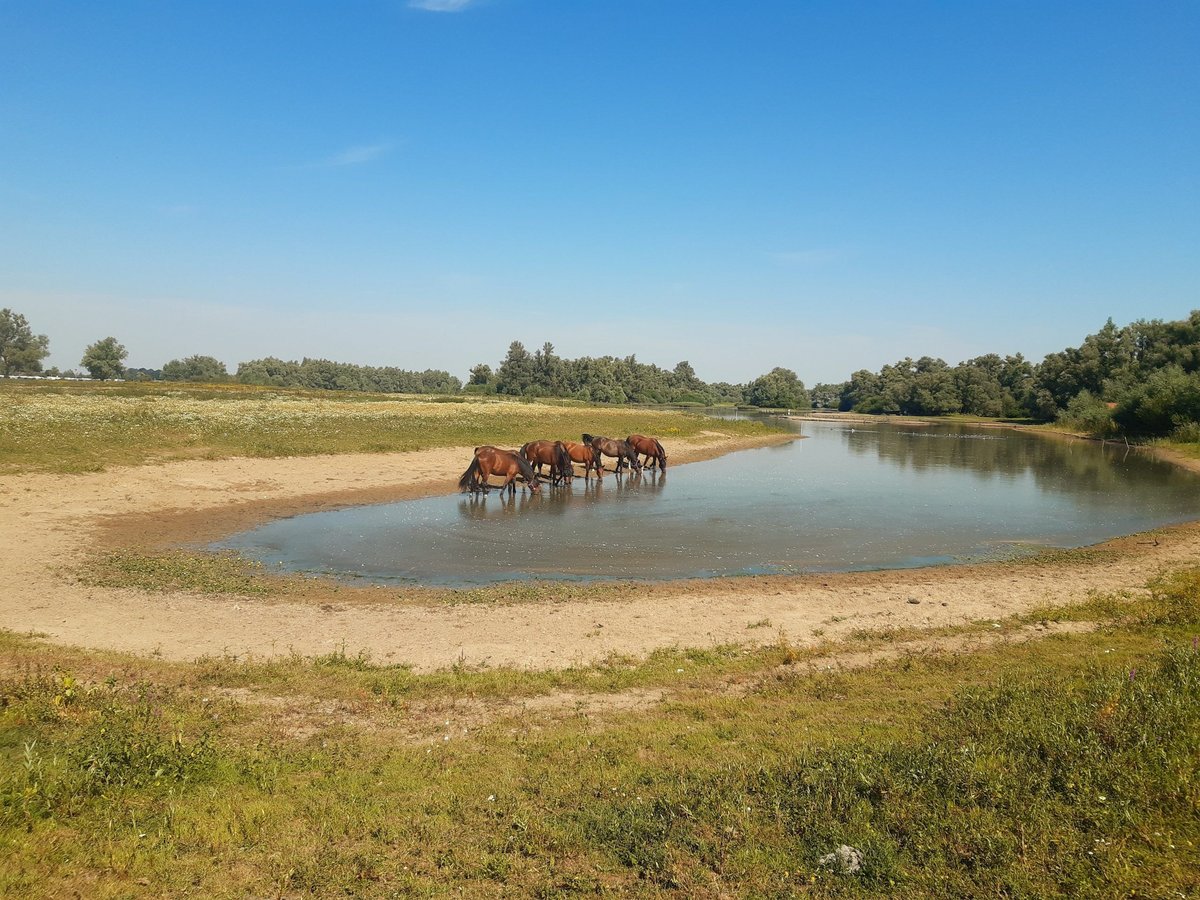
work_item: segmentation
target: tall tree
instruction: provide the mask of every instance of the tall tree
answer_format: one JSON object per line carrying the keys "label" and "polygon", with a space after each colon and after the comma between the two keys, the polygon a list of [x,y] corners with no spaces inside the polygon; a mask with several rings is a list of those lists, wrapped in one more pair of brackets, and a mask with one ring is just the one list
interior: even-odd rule
{"label": "tall tree", "polygon": [[7,377],[13,374],[33,374],[41,371],[42,367],[41,362],[48,354],[49,339],[44,335],[34,335],[25,316],[5,307],[0,310],[0,375]]}
{"label": "tall tree", "polygon": [[92,344],[87,347],[81,360],[81,365],[87,369],[92,378],[102,380],[117,378],[124,374],[124,361],[128,354],[127,349],[113,337],[109,336]]}
{"label": "tall tree", "polygon": [[523,395],[530,391],[533,385],[533,359],[520,341],[513,341],[504,360],[496,373],[497,392],[502,394]]}

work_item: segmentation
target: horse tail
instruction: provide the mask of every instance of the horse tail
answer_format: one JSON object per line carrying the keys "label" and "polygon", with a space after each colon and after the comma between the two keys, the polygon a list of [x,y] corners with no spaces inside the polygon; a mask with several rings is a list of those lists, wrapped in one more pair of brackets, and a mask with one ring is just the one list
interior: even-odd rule
{"label": "horse tail", "polygon": [[459,488],[463,490],[467,490],[475,485],[478,479],[480,468],[478,459],[476,456],[461,477],[458,483]]}
{"label": "horse tail", "polygon": [[663,471],[666,467],[666,455],[665,450],[661,444],[657,439],[653,439],[658,452],[659,469]]}
{"label": "horse tail", "polygon": [[527,459],[527,450],[533,442],[532,441],[526,443],[522,445],[517,453],[518,456],[524,459]]}

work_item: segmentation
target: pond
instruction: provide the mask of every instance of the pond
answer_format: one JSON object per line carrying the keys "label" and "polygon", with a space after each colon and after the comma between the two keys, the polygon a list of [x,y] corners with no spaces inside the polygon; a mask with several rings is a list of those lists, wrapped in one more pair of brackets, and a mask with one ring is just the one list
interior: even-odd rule
{"label": "pond", "polygon": [[791,422],[799,439],[781,446],[737,452],[715,460],[670,468],[665,474],[613,476],[531,496],[520,491],[514,499],[452,495],[318,513],[277,521],[217,543],[282,571],[315,573],[394,584],[464,587],[517,579],[669,579],[760,574],[869,570],[1014,557],[1046,547],[1076,547],[1200,516],[1200,478],[1147,455],[1111,444],[1041,437],[1011,430],[947,425],[832,424]]}

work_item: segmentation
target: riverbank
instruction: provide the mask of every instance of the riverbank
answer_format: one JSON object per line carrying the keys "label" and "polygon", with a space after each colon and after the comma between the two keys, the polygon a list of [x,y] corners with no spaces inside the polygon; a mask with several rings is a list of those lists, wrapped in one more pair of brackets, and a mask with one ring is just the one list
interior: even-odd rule
{"label": "riverbank", "polygon": [[[1191,562],[1200,554],[1200,525],[1186,525],[1023,561],[885,572],[671,582],[636,587],[604,586],[582,592],[568,586],[541,585],[536,602],[430,603],[418,592],[349,589],[317,579],[299,597],[100,587],[86,576],[98,548],[154,549],[209,540],[271,517],[449,492],[471,449],[451,448],[392,454],[354,454],[331,457],[189,461],[77,475],[25,475],[0,477],[0,530],[11,536],[0,549],[0,625],[12,631],[41,633],[56,642],[188,660],[215,655],[261,658],[294,653],[315,657],[339,649],[427,672],[461,664],[557,670],[617,654],[643,656],[659,648],[754,643],[781,635],[799,646],[814,645],[868,630],[926,629],[1009,616],[1037,607],[1077,602],[1097,591],[1136,590],[1161,570]],[[670,445],[672,465],[789,439],[786,434],[752,438],[724,433],[714,429]]]}
{"label": "riverbank", "polygon": [[1038,424],[990,419],[978,419],[967,417],[920,417],[880,414],[876,415],[834,411],[813,411],[809,413],[787,416],[790,420],[845,424],[866,424],[882,422],[890,424],[913,426],[927,426],[933,424],[955,424],[973,427],[1016,430],[1034,433],[1046,436],[1122,446],[1130,450],[1147,454],[1200,475],[1200,456],[1187,454],[1178,449],[1158,443],[1130,443],[1124,440],[1105,439],[1082,433],[1063,429],[1051,424]]}

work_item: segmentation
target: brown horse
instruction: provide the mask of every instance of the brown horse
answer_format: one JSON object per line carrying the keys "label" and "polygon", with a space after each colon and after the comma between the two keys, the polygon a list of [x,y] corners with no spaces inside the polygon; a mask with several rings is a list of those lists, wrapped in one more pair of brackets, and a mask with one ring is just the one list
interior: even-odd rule
{"label": "brown horse", "polygon": [[537,477],[532,468],[524,458],[514,451],[502,450],[492,446],[475,447],[474,459],[459,480],[459,488],[465,491],[481,491],[485,493],[489,490],[488,478],[493,475],[505,478],[504,484],[499,487],[502,493],[506,489],[514,496],[516,488],[515,481],[518,476],[524,478],[531,492],[537,493],[540,489]]}
{"label": "brown horse", "polygon": [[614,439],[602,436],[594,436],[584,433],[582,437],[583,441],[593,447],[599,454],[614,457],[617,461],[615,471],[619,474],[627,462],[633,470],[640,471],[642,467],[636,451],[626,441]]}
{"label": "brown horse", "polygon": [[594,470],[598,479],[602,478],[603,469],[599,452],[588,444],[564,440],[563,445],[571,461],[583,465],[585,481],[589,479],[589,472]]}
{"label": "brown horse", "polygon": [[661,470],[665,471],[667,460],[667,456],[663,447],[657,439],[638,434],[630,434],[626,440],[634,449],[637,453],[646,455],[646,466],[653,469],[655,465]]}
{"label": "brown horse", "polygon": [[549,465],[551,482],[555,486],[564,480],[569,480],[574,476],[570,458],[562,441],[539,440],[528,442],[520,448],[520,455],[528,461],[540,477],[543,465]]}

